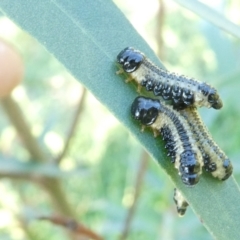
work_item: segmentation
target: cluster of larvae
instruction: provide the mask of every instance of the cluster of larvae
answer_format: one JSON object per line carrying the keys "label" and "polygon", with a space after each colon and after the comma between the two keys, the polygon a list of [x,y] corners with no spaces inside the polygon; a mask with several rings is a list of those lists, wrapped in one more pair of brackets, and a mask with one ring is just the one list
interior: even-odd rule
{"label": "cluster of larvae", "polygon": [[[139,51],[129,47],[123,50],[118,54],[117,59],[120,69],[116,74],[126,73],[129,75],[125,82],[136,81],[139,93],[142,86],[148,91],[152,91],[155,96],[159,96],[162,98],[154,99],[142,96],[137,97],[133,102],[131,108],[131,113],[134,119],[138,120],[143,126],[148,126],[153,130],[154,136],[160,135],[165,142],[165,147],[171,160],[178,172],[183,183],[188,186],[193,186],[198,183],[203,169],[219,180],[226,180],[232,173],[232,165],[229,159],[213,140],[205,125],[203,123],[197,111],[197,107],[204,106],[210,108],[218,109],[222,108],[222,102],[215,88],[207,84],[185,76],[175,74],[156,66]],[[176,204],[179,215],[183,216],[187,208],[188,204],[179,190],[174,189],[174,200]]]}

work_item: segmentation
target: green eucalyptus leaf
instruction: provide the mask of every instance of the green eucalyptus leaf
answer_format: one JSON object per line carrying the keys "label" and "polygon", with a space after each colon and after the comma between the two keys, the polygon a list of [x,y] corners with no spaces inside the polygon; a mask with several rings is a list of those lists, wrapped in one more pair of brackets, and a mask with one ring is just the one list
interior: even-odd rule
{"label": "green eucalyptus leaf", "polygon": [[[21,0],[13,2],[6,0],[1,0],[0,5],[1,10],[5,14],[18,25],[37,39],[40,43],[64,65],[69,72],[92,92],[125,126],[141,143],[146,149],[161,166],[174,183],[183,193],[196,214],[215,239],[239,239],[239,234],[238,229],[239,223],[240,209],[239,205],[240,199],[240,194],[238,186],[233,177],[224,182],[219,181],[206,174],[203,175],[199,184],[192,188],[187,188],[181,181],[176,170],[170,162],[165,153],[161,139],[154,139],[150,132],[141,133],[139,124],[133,121],[130,116],[130,106],[133,100],[137,95],[135,87],[131,84],[124,84],[124,76],[117,76],[116,55],[124,48],[128,46],[132,46],[142,51],[153,61],[158,65],[163,67],[152,51],[149,47],[133,28],[116,6],[110,1],[97,0],[93,1],[74,0],[70,1],[56,0],[45,0],[39,1]],[[94,111],[94,105],[91,110]]]}

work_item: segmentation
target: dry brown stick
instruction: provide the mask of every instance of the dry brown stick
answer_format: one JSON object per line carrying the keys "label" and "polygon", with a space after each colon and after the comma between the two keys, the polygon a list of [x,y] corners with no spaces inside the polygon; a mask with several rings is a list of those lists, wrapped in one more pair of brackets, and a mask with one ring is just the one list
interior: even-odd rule
{"label": "dry brown stick", "polygon": [[[20,108],[14,99],[10,96],[9,96],[1,100],[2,106],[9,118],[23,142],[31,157],[35,161],[42,162],[46,162],[48,158],[39,145],[36,139],[31,132],[30,128],[25,119]],[[54,207],[56,207],[59,212],[65,215],[75,217],[75,213],[68,202],[66,195],[63,191],[59,181],[56,179],[51,178],[42,178],[40,182],[46,189],[53,203]]]}
{"label": "dry brown stick", "polygon": [[45,217],[47,216],[43,216],[38,218],[40,220],[46,220],[58,225],[62,226],[71,231],[74,236],[84,237],[88,239],[97,240],[103,240],[103,238],[96,233],[91,230],[83,225],[74,220],[75,219],[68,218],[61,216],[53,216]]}
{"label": "dry brown stick", "polygon": [[62,151],[56,159],[55,161],[58,165],[60,162],[66,154],[70,146],[71,140],[73,139],[74,133],[77,127],[79,120],[80,114],[82,111],[84,105],[86,94],[86,90],[87,89],[83,88],[82,93],[80,97],[78,105],[76,109],[75,115],[73,116],[73,120],[71,124],[67,135],[66,142]]}
{"label": "dry brown stick", "polygon": [[133,219],[136,209],[137,205],[141,190],[141,188],[145,173],[146,172],[149,160],[149,156],[147,152],[144,150],[142,154],[139,166],[139,169],[137,173],[136,179],[134,196],[132,204],[129,209],[127,214],[122,233],[119,239],[122,240],[123,240],[127,239]]}
{"label": "dry brown stick", "polygon": [[28,151],[30,155],[33,159],[35,161],[41,162],[45,162],[47,158],[46,157],[39,145],[35,139],[35,138],[31,132],[27,123],[23,115],[21,110],[18,105],[13,98],[9,95],[1,100],[1,104],[6,113],[9,118],[9,119],[15,128],[17,132],[21,138],[23,143]]}

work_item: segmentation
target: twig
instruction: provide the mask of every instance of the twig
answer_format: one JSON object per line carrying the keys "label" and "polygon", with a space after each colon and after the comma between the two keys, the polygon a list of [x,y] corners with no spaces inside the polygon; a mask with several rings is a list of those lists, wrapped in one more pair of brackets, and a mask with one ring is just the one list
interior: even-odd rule
{"label": "twig", "polygon": [[76,236],[88,237],[87,238],[87,239],[98,240],[103,240],[103,238],[91,230],[79,223],[73,219],[68,218],[61,216],[54,216],[46,217],[44,216],[37,219],[42,220],[47,220],[57,225],[63,226],[64,227],[69,230]]}
{"label": "twig", "polygon": [[[1,103],[5,111],[9,118],[22,140],[32,159],[39,162],[46,162],[48,158],[42,150],[38,143],[36,139],[31,132],[29,127],[23,115],[21,110],[18,105],[11,96],[9,96],[1,100]],[[75,217],[75,211],[71,208],[63,191],[59,181],[49,177],[45,177],[47,178],[42,178],[40,182],[47,191],[53,202],[53,206],[56,207],[59,212],[65,215],[71,216]]]}
{"label": "twig", "polygon": [[41,162],[45,162],[47,158],[46,157],[30,130],[28,125],[23,115],[21,110],[18,105],[15,101],[11,96],[8,96],[2,99],[1,100],[1,104],[7,115],[8,115],[9,119],[15,128],[17,132],[21,138],[23,143],[31,156],[35,161]]}
{"label": "twig", "polygon": [[136,209],[138,200],[140,195],[141,189],[142,184],[144,177],[148,164],[149,160],[149,156],[147,152],[145,151],[143,151],[141,158],[141,159],[138,172],[137,173],[135,186],[135,190],[133,202],[131,206],[128,211],[124,225],[122,233],[119,239],[121,240],[125,240],[127,237],[129,233],[131,225]]}
{"label": "twig", "polygon": [[82,93],[80,97],[78,105],[74,117],[73,115],[73,120],[71,124],[67,135],[66,142],[62,151],[56,159],[55,161],[58,165],[60,162],[66,154],[70,146],[71,140],[72,140],[76,129],[79,121],[80,114],[82,111],[84,104],[86,95],[86,91],[85,88],[83,88]]}

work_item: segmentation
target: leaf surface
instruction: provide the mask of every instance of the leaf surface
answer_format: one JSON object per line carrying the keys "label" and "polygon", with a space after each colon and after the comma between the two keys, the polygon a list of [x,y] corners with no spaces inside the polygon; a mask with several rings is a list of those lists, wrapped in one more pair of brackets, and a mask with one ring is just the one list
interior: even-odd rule
{"label": "leaf surface", "polygon": [[[117,7],[110,1],[103,1],[99,0],[91,1],[73,1],[54,0],[56,1],[45,0],[39,1],[21,0],[13,2],[6,0],[2,0],[0,3],[1,10],[18,25],[37,39],[52,54],[64,65],[73,76],[90,90],[125,126],[141,143],[153,157],[161,166],[174,183],[184,194],[196,214],[212,235],[217,239],[239,239],[239,234],[238,230],[240,211],[240,195],[239,188],[233,177],[224,182],[217,181],[206,174],[203,175],[199,184],[193,188],[188,188],[183,185],[175,169],[166,156],[162,141],[154,139],[150,132],[141,133],[139,125],[130,118],[130,106],[132,102],[137,95],[135,87],[131,84],[125,85],[124,78],[116,75],[117,67],[115,61],[117,54],[124,48],[128,46],[132,46],[142,51],[153,61],[160,66],[163,67],[150,48],[134,29]],[[94,105],[91,110],[94,111]]]}

